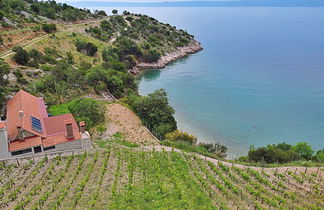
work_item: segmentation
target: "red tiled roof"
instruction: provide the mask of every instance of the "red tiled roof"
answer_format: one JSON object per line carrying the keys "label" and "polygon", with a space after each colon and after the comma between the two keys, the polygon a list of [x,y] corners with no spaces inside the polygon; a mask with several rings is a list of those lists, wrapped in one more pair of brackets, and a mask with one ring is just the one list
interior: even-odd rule
{"label": "red tiled roof", "polygon": [[68,121],[72,123],[73,132],[74,131],[79,132],[79,129],[75,120],[74,119],[72,114],[66,114],[62,115],[44,118],[44,120],[46,132],[48,136],[56,134],[65,133],[66,133],[66,128],[65,121]]}
{"label": "red tiled roof", "polygon": [[43,146],[46,147],[53,146],[59,144],[70,142],[76,140],[81,139],[81,134],[79,132],[75,133],[74,131],[74,139],[67,139],[66,137],[66,133],[58,134],[57,135],[49,136],[45,139],[43,141]]}
{"label": "red tiled roof", "polygon": [[23,140],[17,140],[9,143],[9,151],[11,152],[24,149],[26,148],[35,147],[33,146],[38,146],[42,145],[42,141],[41,137],[37,136],[32,137],[26,138]]}
{"label": "red tiled roof", "polygon": [[[63,115],[55,116],[46,118],[44,119],[45,127],[47,135],[46,139],[44,141],[44,147],[52,146],[58,144],[67,142],[73,140],[82,138],[81,137],[81,133],[80,135],[79,129],[75,120],[74,119],[72,114],[65,114]],[[72,123],[72,126],[74,138],[75,139],[68,140],[66,137],[66,127],[65,122],[67,122]]]}
{"label": "red tiled roof", "polygon": [[0,125],[0,129],[4,128],[5,126],[5,122],[2,122],[1,120]]}
{"label": "red tiled roof", "polygon": [[[11,99],[10,99],[7,105],[7,118],[6,125],[8,132],[8,137],[11,142],[9,144],[10,151],[14,151],[39,145],[43,145],[45,147],[53,146],[54,145],[76,140],[81,139],[81,135],[77,123],[76,123],[72,114],[66,114],[58,116],[48,117],[46,107],[43,98],[36,97],[22,90],[21,90]],[[16,140],[18,133],[17,125],[19,126],[24,130],[34,135],[36,135],[32,137],[26,138],[23,140]],[[40,120],[42,129],[42,133],[37,132],[32,129],[31,120],[31,116]],[[74,139],[66,139],[66,127],[65,122],[73,123],[72,124]],[[21,111],[23,112],[23,116],[18,116]]]}
{"label": "red tiled roof", "polygon": [[[42,127],[44,127],[43,117],[47,117],[47,113],[45,105],[43,99],[34,96],[22,90],[20,90],[13,98],[8,101],[7,108],[7,127],[9,140],[13,140],[16,139],[18,132],[17,128],[17,124],[21,124],[21,128],[35,135],[45,136],[46,134],[43,128],[43,134],[37,132],[32,130],[31,121],[31,117],[35,117],[41,121]],[[19,112],[22,111],[24,116],[19,117]]]}

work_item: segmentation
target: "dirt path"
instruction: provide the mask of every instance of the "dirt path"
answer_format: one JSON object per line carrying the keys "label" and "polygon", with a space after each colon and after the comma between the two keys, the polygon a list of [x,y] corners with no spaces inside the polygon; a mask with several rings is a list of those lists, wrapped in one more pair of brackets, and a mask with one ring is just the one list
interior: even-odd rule
{"label": "dirt path", "polygon": [[[38,42],[46,38],[47,36],[48,38],[48,35],[45,35],[38,37],[28,41],[20,45],[22,47],[27,47],[33,45]],[[5,51],[3,54],[2,53],[0,57],[4,59],[8,57],[9,56],[13,55],[14,52],[12,50],[9,50]]]}
{"label": "dirt path", "polygon": [[140,119],[128,108],[120,104],[115,103],[107,105],[107,120],[108,118],[107,127],[107,131],[100,138],[108,138],[114,134],[118,132],[122,133],[127,141],[135,143],[148,144],[157,144],[158,142],[150,133],[145,126],[143,126]]}
{"label": "dirt path", "polygon": [[[84,32],[84,28],[89,26],[85,25],[87,24],[91,24],[89,25],[98,24],[98,22],[103,21],[101,20],[90,20],[92,21],[76,24],[67,24],[65,25],[70,26],[65,29],[57,32],[57,33],[66,32],[78,32],[83,34],[87,34]],[[18,44],[22,47],[26,47],[31,46],[44,39],[50,36],[50,34],[44,34],[46,35],[37,36],[37,37],[20,44]],[[8,50],[3,52],[0,56],[0,58],[6,58],[9,56],[13,55],[14,52],[10,49]],[[17,41],[17,43],[26,39],[25,37],[20,40]]]}
{"label": "dirt path", "polygon": [[[306,171],[306,167],[300,166],[289,166],[279,167],[267,168],[252,166],[247,166],[239,164],[232,163],[225,161],[219,160],[201,155],[200,154],[196,154],[196,156],[202,159],[213,162],[217,166],[219,161],[220,162],[227,166],[231,167],[234,166],[242,169],[246,169],[248,168],[261,171],[262,170],[266,171],[267,172],[272,172],[277,170],[279,172],[284,172],[287,170],[295,172],[304,173],[306,172],[308,174],[316,173],[318,172],[320,177],[324,177],[324,171],[318,169],[323,169],[323,167],[317,168],[319,167],[308,167]],[[161,145],[146,145],[148,146],[143,146],[138,148],[139,150],[150,151],[154,151],[152,150],[159,151],[172,151],[172,150],[180,153],[184,152],[178,149]]]}

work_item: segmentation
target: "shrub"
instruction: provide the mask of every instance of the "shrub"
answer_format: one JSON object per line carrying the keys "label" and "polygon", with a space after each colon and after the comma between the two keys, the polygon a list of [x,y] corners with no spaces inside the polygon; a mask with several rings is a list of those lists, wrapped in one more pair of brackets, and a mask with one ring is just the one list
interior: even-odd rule
{"label": "shrub", "polygon": [[199,146],[206,148],[206,149],[209,153],[213,153],[215,154],[219,157],[225,158],[227,154],[226,153],[228,149],[226,146],[222,145],[219,143],[205,143],[201,142],[200,141]]}
{"label": "shrub", "polygon": [[294,145],[291,145],[284,143],[269,145],[265,147],[256,148],[252,145],[248,153],[248,157],[250,161],[255,162],[278,163],[285,163],[299,160],[303,159],[310,160],[313,158],[314,151],[312,150],[311,146],[304,142],[301,142]]}
{"label": "shrub", "polygon": [[[29,56],[38,67],[38,64],[44,64],[45,62],[45,60],[43,54],[35,49],[33,49],[29,52]],[[30,65],[30,62],[29,63]]]}
{"label": "shrub", "polygon": [[75,44],[77,48],[77,51],[81,52],[89,56],[94,56],[98,50],[97,46],[90,42],[87,42],[78,40]]}
{"label": "shrub", "polygon": [[310,160],[314,153],[314,151],[310,145],[309,145],[305,142],[300,142],[298,143],[292,147],[293,150],[299,154],[299,155],[307,160]]}
{"label": "shrub", "polygon": [[133,19],[133,17],[129,16],[125,18],[127,21],[131,22]]}
{"label": "shrub", "polygon": [[324,162],[324,149],[318,151],[317,152],[313,159],[317,162]]}
{"label": "shrub", "polygon": [[143,61],[146,62],[150,63],[155,62],[159,60],[161,56],[161,54],[155,50],[147,50],[149,51],[144,51],[142,57]]}
{"label": "shrub", "polygon": [[102,135],[105,131],[106,133],[107,127],[104,125],[99,125],[97,126],[96,127],[96,131],[100,134],[98,135]]}
{"label": "shrub", "polygon": [[83,121],[87,122],[86,123],[88,128],[90,128],[94,126],[104,122],[105,120],[105,109],[106,109],[104,104],[93,99],[87,98],[82,98],[74,101],[68,106],[68,108],[74,116],[78,122]]}
{"label": "shrub", "polygon": [[15,53],[15,55],[13,57],[14,61],[19,64],[24,65],[26,65],[27,64],[29,60],[29,56],[28,52],[21,47],[19,46],[17,46],[13,48],[13,50]]}
{"label": "shrub", "polygon": [[57,29],[56,24],[42,24],[42,29],[47,33],[52,33],[56,31]]}
{"label": "shrub", "polygon": [[145,124],[149,125],[155,133],[163,138],[165,134],[169,133],[177,129],[176,121],[173,115],[174,114],[174,110],[170,105],[168,101],[167,94],[163,88],[152,93],[147,96],[131,96],[128,102],[130,105]]}
{"label": "shrub", "polygon": [[197,137],[189,134],[185,132],[183,132],[179,130],[176,130],[172,132],[165,135],[165,139],[171,141],[180,141],[187,142],[193,145],[196,144],[197,140]]}
{"label": "shrub", "polygon": [[106,12],[104,10],[100,10],[98,13],[98,15],[103,16],[107,16]]}
{"label": "shrub", "polygon": [[1,22],[1,26],[5,28],[9,28],[11,26],[9,24],[5,22]]}

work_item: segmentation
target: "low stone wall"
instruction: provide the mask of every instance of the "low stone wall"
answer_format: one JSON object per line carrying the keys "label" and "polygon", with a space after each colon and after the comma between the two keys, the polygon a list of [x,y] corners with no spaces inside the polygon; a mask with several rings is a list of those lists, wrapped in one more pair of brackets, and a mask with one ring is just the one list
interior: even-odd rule
{"label": "low stone wall", "polygon": [[0,162],[4,164],[5,166],[9,164],[15,164],[20,165],[29,163],[29,161],[32,161],[37,162],[41,160],[46,157],[49,159],[52,159],[58,156],[64,157],[65,156],[69,156],[73,155],[82,154],[85,152],[92,152],[88,150],[84,150],[80,149],[81,150],[73,150],[67,151],[69,150],[61,151],[45,152],[36,154],[21,156],[14,157],[5,159],[0,159]]}
{"label": "low stone wall", "polygon": [[[46,156],[54,155],[58,156],[56,154],[60,155],[64,155],[65,153],[70,154],[76,151],[76,152],[81,151],[91,151],[93,150],[92,143],[90,138],[83,138],[83,139],[55,145],[55,149],[50,150],[39,153],[36,154],[32,152],[19,155],[15,156],[11,156],[9,152],[9,156],[0,158],[0,162],[6,161],[17,162],[18,159],[26,159],[30,160],[32,157],[33,161],[35,158],[42,157],[42,158]],[[88,136],[84,136],[82,137],[86,137]]]}

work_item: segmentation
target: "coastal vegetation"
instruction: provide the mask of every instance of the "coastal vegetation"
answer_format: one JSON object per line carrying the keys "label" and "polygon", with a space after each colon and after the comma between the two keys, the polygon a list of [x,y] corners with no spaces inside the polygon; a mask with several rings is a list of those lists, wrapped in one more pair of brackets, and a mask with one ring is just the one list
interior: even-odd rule
{"label": "coastal vegetation", "polygon": [[127,103],[129,104],[147,127],[153,131],[153,133],[161,139],[164,139],[166,134],[171,132],[177,129],[176,121],[173,115],[174,114],[174,110],[170,105],[168,101],[167,94],[163,88],[152,93],[147,96],[141,96],[133,95],[129,96]]}
{"label": "coastal vegetation", "polygon": [[145,15],[137,14],[132,14],[124,10],[123,15],[115,15],[109,18],[109,20],[103,20],[100,24],[100,26],[90,27],[85,30],[94,37],[105,42],[112,42],[111,46],[105,49],[103,56],[104,62],[121,62],[125,64],[127,69],[130,69],[136,65],[136,63],[145,62],[150,63],[155,62],[164,54],[175,51],[179,47],[185,46],[194,41],[193,36],[182,30],[178,30],[170,25],[158,22],[156,19]]}
{"label": "coastal vegetation", "polygon": [[262,163],[285,163],[304,160],[307,161],[320,162],[324,162],[324,149],[320,150],[315,153],[311,145],[306,142],[300,142],[293,145],[288,144],[284,142],[283,143],[268,145],[264,147],[255,148],[253,145],[251,146],[247,157],[240,157],[239,161],[249,162]]}
{"label": "coastal vegetation", "polygon": [[[48,20],[48,19],[66,21],[74,21],[87,19],[92,18],[97,18],[105,15],[105,13],[98,11],[91,13],[91,11],[86,9],[80,9],[70,6],[65,3],[57,3],[54,1],[15,0],[2,0],[0,3],[1,14],[0,15],[1,25],[4,27],[19,27],[32,23],[37,23]],[[13,24],[9,24],[8,21],[3,21],[4,17]]]}

